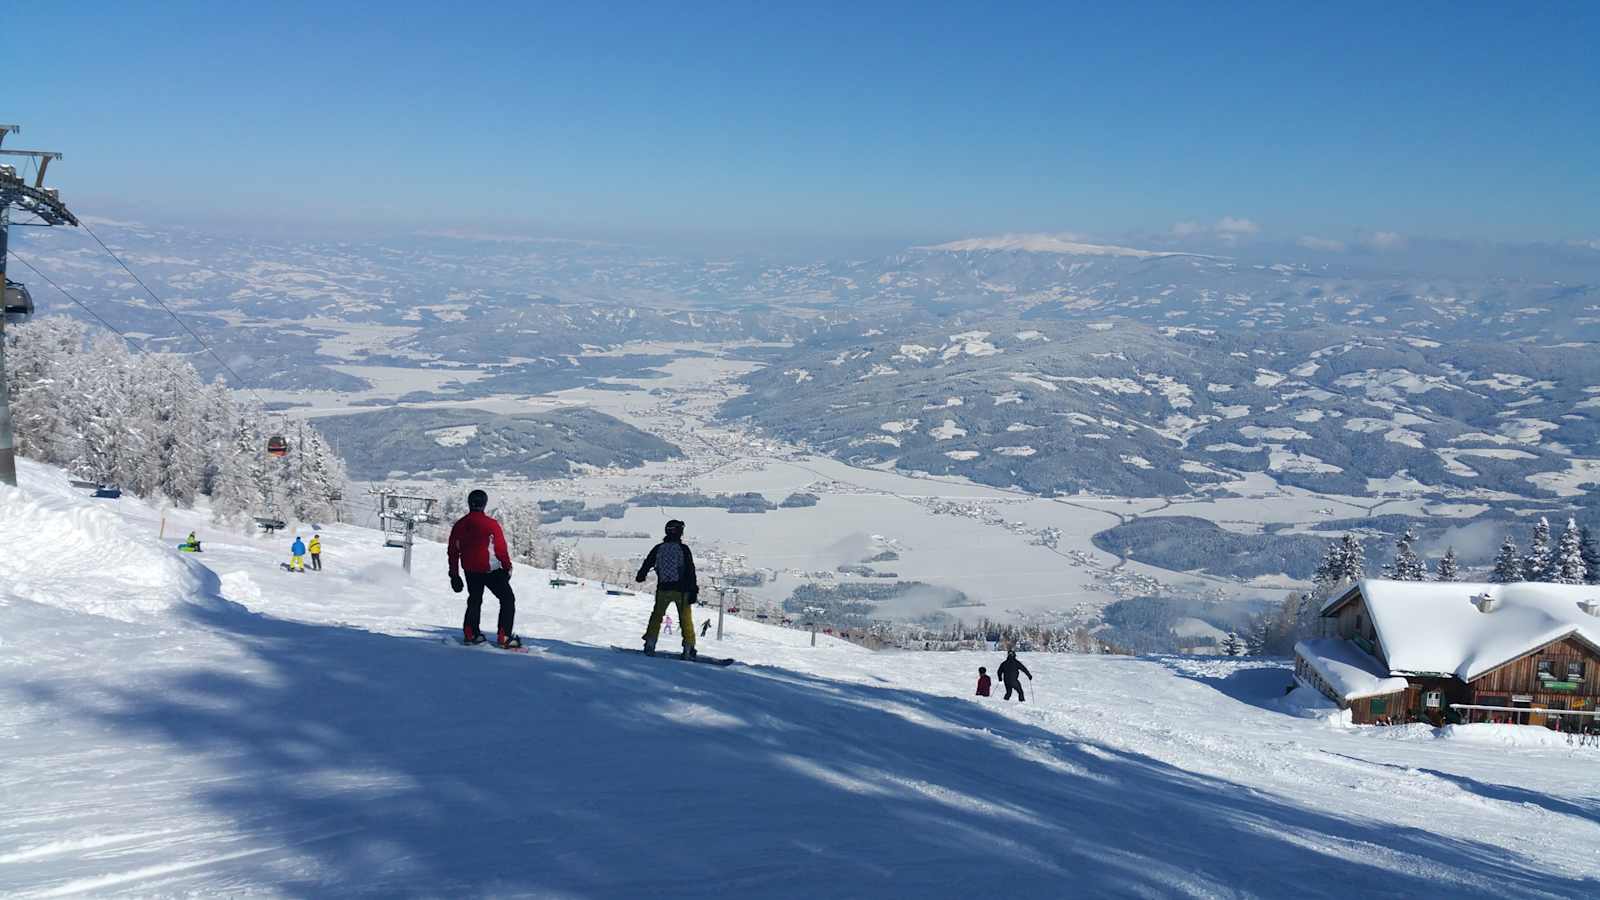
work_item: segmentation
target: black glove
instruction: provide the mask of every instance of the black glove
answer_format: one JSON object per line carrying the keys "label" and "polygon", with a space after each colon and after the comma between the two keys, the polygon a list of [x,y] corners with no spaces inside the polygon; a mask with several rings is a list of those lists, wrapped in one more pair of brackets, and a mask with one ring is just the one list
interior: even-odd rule
{"label": "black glove", "polygon": [[459,593],[464,590],[464,584],[459,575],[452,574],[450,577],[450,581],[453,592]]}

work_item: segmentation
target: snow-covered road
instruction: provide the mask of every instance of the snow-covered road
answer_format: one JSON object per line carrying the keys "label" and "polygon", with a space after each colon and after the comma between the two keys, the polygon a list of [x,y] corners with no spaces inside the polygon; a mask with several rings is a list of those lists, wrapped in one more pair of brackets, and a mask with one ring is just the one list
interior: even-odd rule
{"label": "snow-covered road", "polygon": [[[997,666],[999,654],[878,653],[740,620],[709,651],[747,663],[724,670],[613,652],[608,643],[636,644],[646,611],[643,599],[609,597],[595,586],[549,588],[546,573],[518,570],[519,629],[537,651],[522,656],[443,643],[459,626],[460,600],[444,586],[442,547],[422,546],[411,580],[371,531],[324,529],[327,572],[292,576],[278,567],[288,540],[214,535],[201,556],[179,555],[154,538],[160,514],[133,500],[91,509],[53,469],[24,465],[25,495],[0,490],[0,586],[0,896],[718,896],[969,897],[1002,891],[1017,896],[1594,896],[1600,893],[1600,750],[1500,746],[1413,729],[1354,729],[1278,709],[1288,674],[1280,662],[1029,655],[1033,690],[1027,705],[970,697],[978,665]],[[168,512],[168,534],[211,530],[200,515]]]}

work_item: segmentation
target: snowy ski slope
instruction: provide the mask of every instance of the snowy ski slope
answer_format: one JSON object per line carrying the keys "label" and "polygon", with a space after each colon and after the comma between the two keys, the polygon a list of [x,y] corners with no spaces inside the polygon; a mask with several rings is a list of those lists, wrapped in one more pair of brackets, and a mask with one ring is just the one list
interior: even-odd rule
{"label": "snowy ski slope", "polygon": [[[167,541],[155,538],[161,513],[137,501],[90,501],[58,471],[24,462],[22,492],[0,491],[0,896],[127,896],[965,897],[1171,896],[1600,896],[1600,752],[1532,732],[1510,747],[1470,729],[1442,740],[1423,728],[1358,729],[1280,709],[1288,673],[1279,662],[1032,655],[1029,704],[970,697],[978,665],[997,666],[1000,654],[881,653],[740,620],[706,651],[746,662],[726,670],[614,653],[607,644],[636,644],[647,609],[642,599],[610,597],[596,586],[550,589],[547,573],[518,569],[519,629],[536,652],[524,655],[444,644],[459,629],[460,599],[444,585],[442,547],[423,545],[409,581],[373,532],[343,526],[324,530],[326,572],[292,576],[278,568],[291,538],[222,536],[197,513],[168,512]],[[171,549],[191,526],[210,539],[199,557]]]}

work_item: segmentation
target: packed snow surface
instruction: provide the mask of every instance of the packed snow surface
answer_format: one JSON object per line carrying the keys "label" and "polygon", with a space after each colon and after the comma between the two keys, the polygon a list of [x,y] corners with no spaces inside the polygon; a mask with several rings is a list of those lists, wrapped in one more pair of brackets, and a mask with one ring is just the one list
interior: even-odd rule
{"label": "packed snow surface", "polygon": [[[613,652],[607,644],[637,644],[648,601],[588,584],[551,588],[548,573],[519,566],[513,578],[528,655],[454,645],[462,601],[445,586],[442,547],[420,544],[411,578],[373,531],[323,523],[325,572],[290,575],[280,567],[294,532],[268,538],[211,528],[200,513],[159,511],[136,500],[89,501],[55,471],[25,463],[22,493],[0,487],[0,524],[8,541],[0,593],[0,895],[8,897],[952,897],[1351,897],[1595,896],[1600,890],[1600,800],[1593,749],[1519,742],[1487,752],[1477,733],[1440,741],[1431,729],[1347,727],[1297,715],[1285,661],[1023,654],[1033,674],[1025,704],[972,696],[978,665],[997,666],[1000,653],[871,652],[831,639],[729,617],[724,640],[702,639],[703,652],[739,659],[726,669]],[[173,544],[198,527],[206,552],[179,555]]]}
{"label": "packed snow surface", "polygon": [[[1539,583],[1469,583],[1409,582],[1367,579],[1359,585],[1392,672],[1453,674],[1467,681],[1539,647],[1571,635],[1600,647],[1600,617],[1586,613],[1579,604],[1588,600],[1600,601],[1600,586]],[[1496,600],[1490,612],[1482,612],[1471,598],[1486,594]]]}

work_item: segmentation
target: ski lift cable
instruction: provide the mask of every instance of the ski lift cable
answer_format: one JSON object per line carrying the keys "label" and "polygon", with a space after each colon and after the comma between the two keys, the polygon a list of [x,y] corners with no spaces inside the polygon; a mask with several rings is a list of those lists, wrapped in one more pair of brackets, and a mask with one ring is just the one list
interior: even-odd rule
{"label": "ski lift cable", "polygon": [[267,402],[252,388],[245,381],[201,336],[178,316],[102,239],[85,223],[80,222],[80,226],[107,254],[111,256],[128,275],[133,278],[151,299],[189,334],[224,370],[230,374],[241,389],[248,392],[265,407]]}
{"label": "ski lift cable", "polygon": [[144,355],[152,355],[97,313],[93,309],[42,272],[30,262],[13,250],[8,250],[9,255],[25,266],[41,279],[81,308],[100,324],[123,339],[132,350]]}

